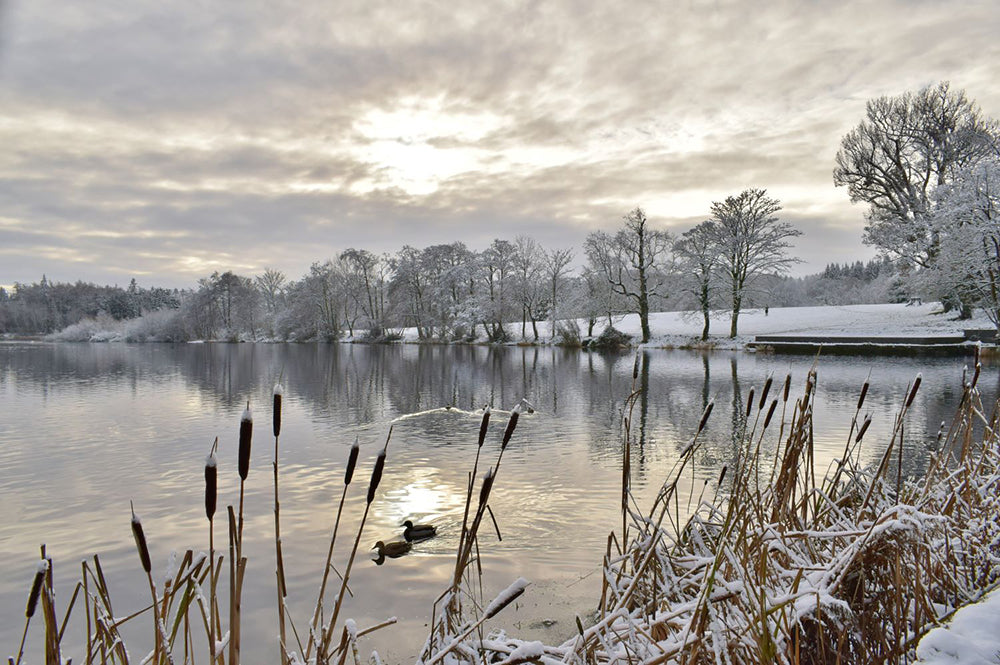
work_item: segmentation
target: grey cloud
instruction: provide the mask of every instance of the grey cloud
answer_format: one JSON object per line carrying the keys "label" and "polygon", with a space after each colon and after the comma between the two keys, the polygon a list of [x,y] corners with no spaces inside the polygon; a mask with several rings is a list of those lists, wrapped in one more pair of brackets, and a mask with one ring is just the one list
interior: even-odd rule
{"label": "grey cloud", "polygon": [[[253,1],[202,5],[196,11],[149,0],[101,7],[40,1],[11,4],[3,18],[0,78],[5,103],[0,112],[0,217],[20,221],[19,232],[4,228],[0,283],[30,279],[59,265],[66,277],[151,271],[174,285],[190,284],[215,251],[234,267],[273,265],[296,277],[312,262],[349,245],[381,250],[459,240],[481,247],[494,238],[530,233],[545,245],[579,244],[589,230],[614,227],[625,210],[651,197],[702,196],[706,215],[711,201],[752,185],[788,193],[784,216],[802,224],[799,252],[817,270],[824,262],[872,253],[859,243],[863,210],[832,189],[831,172],[839,138],[860,120],[865,100],[947,78],[979,101],[989,115],[1000,116],[1000,87],[987,64],[1000,60],[1000,12],[991,3],[952,2],[659,2],[445,3]],[[495,116],[497,124],[482,137],[460,136],[444,125],[426,143],[440,151],[474,151],[480,167],[441,179],[430,195],[384,187],[392,172],[372,155],[380,142],[362,134],[355,122],[370,110],[394,111],[409,97],[436,101],[446,113]],[[563,160],[502,168],[525,148],[567,152]],[[679,231],[701,219],[686,209],[661,214],[661,223]],[[60,264],[59,253],[71,233],[77,253]],[[374,182],[382,188],[364,193],[351,188]]]}

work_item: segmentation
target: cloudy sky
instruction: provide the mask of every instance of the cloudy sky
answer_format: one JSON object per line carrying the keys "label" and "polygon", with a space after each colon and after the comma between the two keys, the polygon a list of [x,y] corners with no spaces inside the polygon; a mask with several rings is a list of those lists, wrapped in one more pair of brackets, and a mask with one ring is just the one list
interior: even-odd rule
{"label": "cloudy sky", "polygon": [[805,232],[798,240],[799,273],[818,271],[827,262],[870,258],[875,252],[861,244],[864,209],[832,184],[831,173],[840,138],[861,119],[866,99],[948,79],[978,102],[986,114],[1000,118],[1000,2],[985,1],[738,0],[485,2],[303,0],[58,2],[46,0],[0,1],[0,284],[49,279],[186,286],[217,269],[252,274],[274,266],[296,279],[312,264],[351,246],[381,251],[460,240],[479,250],[496,237],[533,236],[546,247],[576,247],[594,229],[613,229],[627,210],[641,204],[655,225],[681,232],[707,216],[710,203],[750,186],[767,188],[785,206],[781,216]]}

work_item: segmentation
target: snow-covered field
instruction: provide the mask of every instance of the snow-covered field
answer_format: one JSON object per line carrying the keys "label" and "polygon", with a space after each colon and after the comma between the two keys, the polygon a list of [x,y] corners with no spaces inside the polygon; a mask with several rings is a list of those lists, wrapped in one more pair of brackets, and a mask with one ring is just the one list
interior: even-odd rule
{"label": "snow-covered field", "polygon": [[[972,320],[958,321],[954,312],[944,314],[939,303],[927,303],[921,305],[889,304],[771,308],[766,315],[763,309],[744,310],[739,317],[739,337],[729,339],[729,316],[724,311],[712,319],[710,341],[716,348],[742,348],[758,334],[798,334],[872,336],[894,336],[961,335],[964,329],[988,329],[994,326],[978,309]],[[650,314],[651,339],[648,346],[684,346],[700,343],[702,320],[699,313],[683,312],[663,312]],[[638,340],[641,334],[638,315],[630,314],[613,319],[614,327]],[[506,326],[516,342],[522,338],[520,322]],[[539,323],[540,340],[550,340],[550,324]],[[404,331],[404,341],[417,341],[416,329],[409,328]],[[593,330],[598,336],[608,323],[604,317]],[[579,323],[582,334],[586,335],[586,320]],[[533,337],[529,322],[526,338],[530,341]]]}

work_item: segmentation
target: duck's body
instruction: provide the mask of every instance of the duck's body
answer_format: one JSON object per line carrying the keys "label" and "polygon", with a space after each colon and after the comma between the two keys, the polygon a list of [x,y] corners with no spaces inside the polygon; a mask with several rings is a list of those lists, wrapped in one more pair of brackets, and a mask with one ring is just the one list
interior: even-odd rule
{"label": "duck's body", "polygon": [[407,541],[391,541],[387,543],[379,540],[372,549],[377,550],[377,557],[375,560],[376,564],[381,565],[385,558],[397,558],[403,556],[411,550],[412,544]]}
{"label": "duck's body", "polygon": [[414,541],[426,540],[436,535],[436,526],[427,524],[413,524],[409,519],[402,524],[405,527],[403,535],[407,542]]}

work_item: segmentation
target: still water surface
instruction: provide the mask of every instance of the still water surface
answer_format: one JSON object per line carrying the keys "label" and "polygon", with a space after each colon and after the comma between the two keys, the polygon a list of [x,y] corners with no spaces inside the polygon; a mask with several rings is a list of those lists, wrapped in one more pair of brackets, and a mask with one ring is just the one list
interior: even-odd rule
{"label": "still water surface", "polygon": [[[350,446],[357,436],[363,446],[358,471],[348,498],[335,563],[342,571],[363,507],[370,466],[395,421],[385,474],[362,538],[362,548],[399,535],[402,520],[431,521],[439,526],[439,537],[416,545],[412,553],[378,567],[367,557],[356,561],[344,613],[363,628],[395,615],[400,622],[365,639],[365,656],[372,648],[391,661],[411,661],[424,640],[432,602],[446,587],[459,534],[466,480],[474,461],[481,406],[507,410],[524,397],[536,410],[521,417],[490,499],[503,539],[488,529],[481,536],[485,591],[489,597],[521,575],[534,582],[522,599],[493,621],[520,635],[557,643],[574,633],[574,616],[595,608],[600,586],[599,566],[608,534],[620,522],[621,410],[632,384],[633,356],[598,354],[552,348],[224,344],[146,345],[0,344],[0,643],[4,656],[15,653],[39,544],[45,543],[54,560],[60,607],[65,607],[83,558],[99,553],[120,617],[142,607],[148,592],[129,529],[129,500],[134,501],[149,540],[158,580],[172,550],[207,551],[208,530],[203,508],[203,462],[216,435],[220,439],[220,513],[239,500],[236,455],[239,417],[248,399],[255,414],[254,453],[247,487],[245,541],[249,564],[244,600],[244,661],[250,663],[276,662],[271,412],[271,388],[280,377],[286,391],[280,454],[283,542],[291,613],[301,631],[315,601]],[[636,407],[633,489],[639,506],[647,507],[693,433],[707,400],[717,403],[696,459],[694,486],[714,488],[720,469],[734,460],[732,430],[752,386],[759,390],[770,371],[778,385],[790,371],[794,395],[801,394],[812,357],[650,350],[644,354],[637,384],[645,390]],[[866,459],[877,458],[909,382],[921,371],[924,380],[907,425],[909,471],[922,466],[940,425],[957,407],[964,359],[838,358],[820,359],[816,421],[817,457],[823,467],[841,453],[860,388],[870,371],[872,386],[865,407],[874,413]],[[507,414],[496,412],[484,450],[485,460],[495,459]],[[132,655],[144,655],[151,638],[147,620],[133,630]],[[996,367],[986,369],[980,384],[989,399],[997,393]],[[39,658],[41,621],[34,622],[29,653]],[[224,542],[225,528],[219,518],[215,542]],[[82,627],[74,627],[66,640],[81,639]]]}

